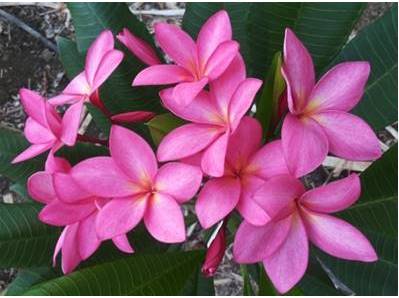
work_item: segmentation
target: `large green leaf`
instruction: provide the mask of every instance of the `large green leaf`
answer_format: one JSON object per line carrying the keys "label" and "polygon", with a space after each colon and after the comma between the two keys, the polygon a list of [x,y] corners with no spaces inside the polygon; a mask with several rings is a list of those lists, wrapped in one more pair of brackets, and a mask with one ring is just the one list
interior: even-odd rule
{"label": "large green leaf", "polygon": [[252,5],[249,17],[249,48],[252,60],[251,64],[257,75],[262,78],[271,63],[274,53],[282,50],[284,32],[285,28],[289,27],[294,30],[297,35],[309,50],[313,58],[317,70],[321,70],[332,61],[347,41],[354,25],[358,19],[365,5],[361,3],[311,3],[299,2],[297,3],[257,3]]}
{"label": "large green leaf", "polygon": [[320,255],[325,264],[331,269],[333,274],[347,286],[358,295],[397,295],[397,276],[398,242],[397,238],[398,234],[398,208],[397,204],[398,176],[398,148],[396,144],[379,160],[375,162],[361,175],[362,187],[362,195],[359,201],[351,207],[340,213],[340,216],[356,226],[365,234],[372,243],[376,250],[379,257],[378,261],[374,263],[367,263],[343,261],[320,253]]}
{"label": "large green leaf", "polygon": [[364,97],[354,110],[354,112],[366,120],[377,130],[381,129],[397,120],[398,104],[398,79],[397,75],[398,71],[398,35],[397,26],[398,18],[397,5],[393,5],[395,6],[381,18],[365,28],[353,39],[346,45],[333,64],[344,61],[355,60],[365,60],[371,62],[371,75],[366,88]]}
{"label": "large green leaf", "polygon": [[53,248],[59,235],[59,229],[52,228],[40,222],[37,217],[41,205],[30,203],[23,204],[0,204],[0,267],[6,268],[13,267],[25,268],[33,266],[39,266],[50,265]]}
{"label": "large green leaf", "polygon": [[[213,277],[205,277],[202,273],[199,267],[201,266],[197,266],[197,270],[193,273],[191,277],[187,282],[183,290],[180,294],[180,295],[185,296],[214,296],[215,294],[214,281]],[[197,264],[200,265],[202,264]]]}
{"label": "large green leaf", "polygon": [[149,254],[136,254],[130,257],[94,266],[77,271],[67,276],[62,277],[37,285],[25,293],[25,295],[132,295],[179,295],[189,278],[203,258],[203,251],[190,251],[192,252]]}
{"label": "large green leaf", "polygon": [[146,123],[148,127],[153,141],[156,146],[158,146],[163,138],[165,136],[171,131],[179,126],[180,126],[185,123],[184,122],[183,120],[169,113],[165,113],[165,114],[158,115]]}

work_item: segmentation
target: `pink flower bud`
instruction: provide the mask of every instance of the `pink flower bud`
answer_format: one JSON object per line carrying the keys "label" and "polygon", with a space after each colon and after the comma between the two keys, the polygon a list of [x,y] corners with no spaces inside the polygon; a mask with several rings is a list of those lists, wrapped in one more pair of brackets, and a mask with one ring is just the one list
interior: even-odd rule
{"label": "pink flower bud", "polygon": [[226,219],[222,226],[217,233],[216,237],[212,242],[207,251],[205,261],[200,271],[207,277],[212,277],[215,273],[224,256],[226,248],[226,223],[227,223]]}

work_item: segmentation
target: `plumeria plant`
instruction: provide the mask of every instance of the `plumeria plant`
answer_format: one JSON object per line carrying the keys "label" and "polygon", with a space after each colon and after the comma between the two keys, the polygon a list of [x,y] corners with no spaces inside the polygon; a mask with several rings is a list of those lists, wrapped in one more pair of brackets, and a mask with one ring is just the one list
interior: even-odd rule
{"label": "plumeria plant", "polygon": [[[7,252],[0,260],[0,265],[24,268],[7,291],[11,294],[88,295],[214,294],[213,278],[227,250],[232,249],[232,262],[239,264],[243,275],[245,295],[297,294],[301,295],[354,294],[396,294],[397,216],[397,145],[390,149],[378,139],[377,132],[396,121],[397,65],[397,6],[349,40],[350,34],[364,7],[361,3],[285,3],[187,4],[182,26],[160,22],[154,25],[154,39],[123,3],[69,3],[77,40],[58,39],[60,57],[71,81],[62,92],[49,98],[23,87],[18,94],[27,117],[23,134],[26,141],[16,132],[3,130],[11,137],[0,148],[9,147],[6,164],[2,168],[34,202],[0,207],[0,253]],[[314,184],[311,177],[319,172],[328,159],[370,166],[363,172],[357,170]],[[90,136],[82,129],[82,124],[88,112],[102,133]]]}

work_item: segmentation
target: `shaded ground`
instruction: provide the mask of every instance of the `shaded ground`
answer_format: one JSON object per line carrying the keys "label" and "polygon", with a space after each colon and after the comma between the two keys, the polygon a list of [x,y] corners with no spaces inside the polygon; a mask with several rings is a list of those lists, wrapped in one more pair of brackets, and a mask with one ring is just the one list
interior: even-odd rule
{"label": "shaded ground", "polygon": [[[38,91],[49,98],[63,89],[67,82],[62,66],[57,57],[56,53],[49,49],[40,41],[14,25],[0,18],[0,124],[22,129],[25,117],[18,99],[18,90],[22,87],[27,87]],[[5,11],[15,16],[39,32],[50,41],[54,43],[57,36],[71,37],[73,30],[68,12],[62,4],[41,4],[33,6],[22,6],[0,7]],[[216,275],[216,287],[218,295],[233,295],[242,294],[242,280],[239,274],[239,266],[232,262],[231,250],[229,249]],[[381,16],[393,3],[370,3],[356,27],[356,31]],[[134,3],[131,8],[135,10],[166,9],[184,9],[184,3]],[[17,195],[9,189],[9,182],[5,178],[0,176],[0,200],[11,203],[17,199]],[[306,179],[308,183],[318,185],[324,182],[328,177],[330,173],[321,167],[320,169]],[[179,23],[182,17],[164,17],[149,15],[140,16],[150,27],[154,21],[165,20],[169,22]],[[0,293],[12,279],[15,274],[16,270],[0,270]],[[379,136],[385,142],[390,142],[391,138],[388,133],[383,133]]]}

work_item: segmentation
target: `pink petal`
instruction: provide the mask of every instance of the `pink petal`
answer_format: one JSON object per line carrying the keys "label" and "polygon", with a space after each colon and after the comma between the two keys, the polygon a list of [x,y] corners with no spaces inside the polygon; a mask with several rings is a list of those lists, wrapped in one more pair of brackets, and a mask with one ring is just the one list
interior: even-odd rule
{"label": "pink petal", "polygon": [[96,222],[97,236],[103,240],[112,238],[128,232],[134,228],[142,219],[148,205],[148,195],[138,195],[134,197],[117,198],[112,200],[108,203],[99,211]]}
{"label": "pink petal", "polygon": [[206,85],[208,82],[208,78],[205,77],[197,81],[189,82],[184,82],[180,83],[173,88],[173,95],[172,95],[176,102],[184,107],[185,107],[190,104],[203,89]]}
{"label": "pink petal", "polygon": [[177,64],[188,69],[191,69],[195,67],[197,63],[197,48],[194,42],[191,37],[177,26],[165,23],[158,23],[154,25],[155,33],[155,38],[159,45],[166,54]]}
{"label": "pink petal", "polygon": [[160,168],[156,176],[155,183],[155,187],[158,192],[164,193],[169,195],[174,198],[177,202],[182,203],[186,202],[193,197],[197,192],[201,184],[202,178],[202,174],[201,170],[197,167],[188,165],[182,163],[172,162],[164,165]]}
{"label": "pink petal", "polygon": [[26,114],[44,127],[48,127],[47,119],[45,109],[45,99],[38,93],[31,90],[24,88],[20,88],[19,93],[20,99]]}
{"label": "pink petal", "polygon": [[65,158],[55,157],[54,156],[55,151],[53,147],[50,151],[46,160],[45,165],[45,171],[49,173],[54,173],[58,172],[62,173],[66,173],[70,171],[71,167],[70,163]]}
{"label": "pink petal", "polygon": [[96,231],[96,224],[95,226],[97,213],[96,211],[89,216],[85,219],[80,222],[78,233],[79,253],[82,259],[85,260],[89,258],[99,247],[101,243],[97,236]]}
{"label": "pink petal", "polygon": [[61,250],[62,248],[63,242],[64,244],[65,235],[68,229],[68,226],[66,226],[63,230],[60,236],[57,241],[54,251],[53,256],[53,267],[57,266],[56,265],[56,260],[57,256]]}
{"label": "pink petal", "polygon": [[109,145],[111,154],[114,161],[127,176],[134,181],[151,181],[157,172],[158,167],[156,158],[151,148],[145,140],[132,131],[121,126],[113,125],[111,129]]}
{"label": "pink petal", "polygon": [[53,106],[47,101],[45,105],[45,113],[49,130],[58,138],[61,134],[62,124],[62,119],[60,115],[56,110],[54,106]]}
{"label": "pink petal", "polygon": [[282,294],[287,292],[301,279],[305,272],[307,267],[309,250],[308,241],[304,225],[298,214],[294,214],[292,217],[291,228],[284,243],[280,246],[274,254],[266,258],[263,263],[267,274],[278,291]]}
{"label": "pink petal", "polygon": [[27,188],[30,196],[37,201],[42,203],[49,204],[52,200],[56,199],[56,196],[53,185],[53,179],[52,175],[46,172],[37,172],[30,176],[27,183]]}
{"label": "pink petal", "polygon": [[215,140],[204,152],[201,162],[201,167],[203,172],[208,175],[214,177],[219,177],[223,176],[225,168],[225,158],[227,150],[227,146],[230,134],[228,131],[222,135]]}
{"label": "pink petal", "polygon": [[170,84],[187,81],[192,81],[192,75],[185,69],[179,66],[175,65],[155,65],[144,69],[135,77],[132,85],[134,86],[155,85],[159,85]]}
{"label": "pink petal", "polygon": [[248,160],[256,151],[260,147],[262,139],[262,128],[258,121],[251,117],[244,117],[241,121],[235,132],[230,136],[228,146],[226,159],[229,164],[236,168],[242,168],[247,164]]}
{"label": "pink petal", "polygon": [[[74,98],[77,100],[82,100],[87,99],[90,94],[94,91],[90,86],[91,86],[87,80],[85,71],[83,71],[76,76],[67,86],[62,93],[66,94],[76,96],[71,98],[69,103],[73,103],[72,98]],[[60,102],[59,102],[62,98],[56,100],[57,97],[50,99],[50,104],[55,105],[64,104]]]}
{"label": "pink petal", "polygon": [[137,186],[128,180],[127,176],[122,173],[111,157],[93,157],[85,160],[74,166],[71,172],[72,178],[83,188],[88,192],[101,197],[122,197],[134,194],[137,190]]}
{"label": "pink petal", "polygon": [[288,27],[285,31],[284,48],[284,62],[282,70],[283,75],[287,84],[288,99],[288,103],[291,113],[300,113],[305,108],[310,94],[315,84],[315,74],[312,59],[308,51],[301,42]]}
{"label": "pink petal", "polygon": [[224,72],[228,67],[233,60],[237,55],[239,50],[239,46],[238,42],[234,41],[225,41],[217,47],[217,48],[210,57],[206,65],[204,73],[205,76],[209,77],[210,80],[214,80],[224,73]]}
{"label": "pink petal", "polygon": [[162,162],[170,160],[176,160],[190,156],[202,150],[215,140],[222,132],[220,127],[212,125],[192,124],[186,124],[175,129],[163,138],[158,148],[157,153],[158,160]]}
{"label": "pink petal", "polygon": [[80,186],[71,175],[63,173],[54,173],[53,178],[54,188],[58,198],[63,202],[72,204],[73,203],[79,203],[79,201],[86,200],[93,196],[93,195]]}
{"label": "pink petal", "polygon": [[111,120],[116,122],[127,123],[133,123],[146,122],[153,118],[156,114],[152,112],[146,111],[132,111],[134,112],[130,112],[122,113],[111,116]]}
{"label": "pink petal", "polygon": [[282,128],[282,145],[287,165],[291,173],[297,177],[301,177],[309,173],[321,165],[328,153],[328,139],[322,127],[314,120],[308,117],[300,119],[288,112],[284,120]]}
{"label": "pink petal", "polygon": [[313,117],[323,128],[328,139],[330,152],[340,157],[351,160],[374,160],[379,158],[382,154],[377,136],[367,123],[357,116],[345,112],[335,111],[321,112]]}
{"label": "pink petal", "polygon": [[153,195],[149,202],[148,207],[144,216],[144,223],[150,234],[159,241],[167,243],[178,243],[182,242],[186,239],[185,226],[183,215],[181,208],[177,202],[173,198],[168,195],[157,192]]}
{"label": "pink petal", "polygon": [[310,112],[313,111],[320,111],[333,110],[348,111],[355,107],[360,100],[364,92],[364,88],[370,73],[370,64],[367,62],[345,62],[337,65],[330,70],[320,79],[311,93],[309,102],[306,110]]}
{"label": "pink petal", "polygon": [[206,229],[209,228],[229,214],[235,207],[239,201],[240,193],[240,181],[231,177],[223,177],[221,178],[215,178],[207,181],[199,194],[195,207],[196,214],[202,227]]}
{"label": "pink petal", "polygon": [[117,248],[123,252],[128,253],[133,253],[134,251],[133,247],[131,246],[127,237],[126,234],[121,234],[121,235],[113,237],[112,240],[112,241]]}
{"label": "pink petal", "polygon": [[331,255],[339,258],[356,261],[373,262],[377,260],[378,258],[372,246],[365,236],[357,229],[343,220],[329,215],[313,212],[302,208],[305,223],[309,237],[312,243],[313,243],[321,249]]}
{"label": "pink petal", "polygon": [[256,175],[264,179],[268,179],[274,176],[284,174],[290,174],[284,157],[282,145],[281,140],[277,140],[269,143],[264,146],[253,155],[248,164],[246,171],[254,175]]}
{"label": "pink petal", "polygon": [[64,274],[68,274],[74,270],[79,264],[82,260],[79,253],[78,240],[77,236],[79,227],[79,223],[75,223],[75,224],[67,226],[65,230],[65,235],[63,240],[62,249],[62,270]]}
{"label": "pink petal", "polygon": [[252,225],[259,226],[264,225],[270,221],[270,216],[266,212],[253,198],[253,197],[256,192],[266,181],[255,176],[245,175],[241,178],[241,192],[240,199],[236,208],[240,213],[244,219]]}
{"label": "pink petal", "polygon": [[12,164],[21,162],[32,158],[35,157],[48,150],[53,146],[53,143],[46,143],[44,144],[36,144],[32,145],[25,150],[16,157],[11,161]]}
{"label": "pink petal", "polygon": [[79,128],[82,115],[83,107],[83,101],[79,101],[68,108],[65,113],[62,120],[62,132],[61,139],[66,145],[71,146],[75,144]]}
{"label": "pink petal", "polygon": [[234,260],[239,263],[246,263],[244,264],[256,263],[264,260],[276,251],[286,239],[291,227],[292,218],[290,216],[276,222],[272,221],[265,225],[261,226],[254,226],[246,221],[242,222],[236,233],[233,246],[233,252]]}
{"label": "pink petal", "polygon": [[84,100],[86,97],[86,95],[78,94],[64,94],[62,93],[49,99],[49,103],[54,106],[58,106],[66,104],[73,104],[80,100]]}
{"label": "pink petal", "polygon": [[328,213],[332,213],[344,210],[356,202],[360,195],[361,189],[360,180],[357,174],[353,174],[345,178],[335,181],[323,186],[315,188],[306,192],[300,199],[300,204],[306,208],[316,212]]}
{"label": "pink petal", "polygon": [[232,36],[232,30],[230,20],[228,14],[225,10],[220,10],[209,18],[203,25],[198,35],[197,40],[198,52],[200,61],[200,65],[205,66],[208,60],[215,51],[220,44],[226,41],[231,40]]}
{"label": "pink petal", "polygon": [[109,30],[103,30],[100,34],[94,41],[90,46],[87,52],[85,66],[85,70],[89,84],[92,86],[95,84],[95,78],[105,55],[114,48],[114,40],[112,32]]}
{"label": "pink petal", "polygon": [[154,49],[145,41],[132,34],[127,28],[124,28],[122,32],[117,35],[117,39],[123,44],[139,59],[143,62],[148,65],[152,65],[161,64],[161,62],[156,53]]}
{"label": "pink petal", "polygon": [[93,91],[100,87],[112,73],[119,65],[122,61],[124,56],[123,52],[122,52],[118,50],[113,50],[106,53],[106,54],[103,58],[99,66],[95,75],[93,83],[91,87]]}
{"label": "pink petal", "polygon": [[55,136],[52,133],[48,128],[43,126],[32,118],[28,117],[25,124],[24,130],[24,134],[26,138],[30,143],[37,144],[49,143],[55,140]]}
{"label": "pink petal", "polygon": [[305,188],[299,180],[289,175],[280,175],[271,178],[264,183],[256,192],[253,197],[253,198],[267,213],[272,219],[275,216],[291,212],[291,204],[294,200],[298,198],[305,192]]}
{"label": "pink petal", "polygon": [[239,124],[240,121],[245,114],[251,106],[257,92],[262,85],[262,81],[257,79],[248,78],[240,83],[233,95],[230,103],[229,112],[229,119],[231,126],[231,130],[234,131]]}

